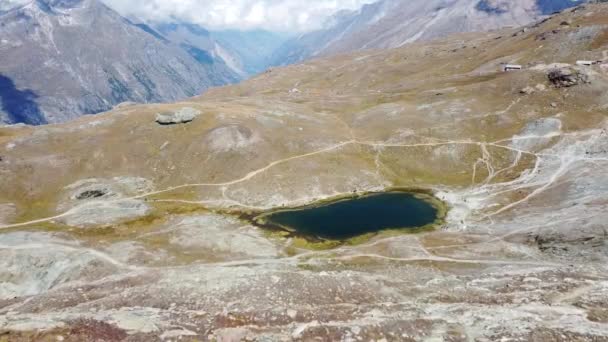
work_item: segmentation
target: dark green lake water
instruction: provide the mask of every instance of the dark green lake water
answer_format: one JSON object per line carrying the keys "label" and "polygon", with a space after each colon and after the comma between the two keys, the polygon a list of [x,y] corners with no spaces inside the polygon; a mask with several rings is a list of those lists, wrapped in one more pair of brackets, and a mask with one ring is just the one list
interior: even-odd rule
{"label": "dark green lake water", "polygon": [[344,240],[369,233],[390,229],[410,229],[419,228],[435,222],[439,211],[428,202],[409,193],[403,192],[390,192],[340,200],[331,203],[272,213],[264,217],[268,225],[277,226],[306,235],[329,240]]}

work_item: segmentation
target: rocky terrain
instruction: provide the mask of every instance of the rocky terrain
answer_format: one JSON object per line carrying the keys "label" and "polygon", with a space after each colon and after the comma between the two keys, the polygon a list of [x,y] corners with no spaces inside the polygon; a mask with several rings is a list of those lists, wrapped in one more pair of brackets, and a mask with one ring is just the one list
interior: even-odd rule
{"label": "rocky terrain", "polygon": [[169,102],[197,95],[209,87],[233,83],[241,78],[221,60],[208,55],[201,49],[185,48],[158,35],[147,26],[136,24],[124,18],[97,0],[73,0],[67,1],[36,0],[0,14],[0,123],[15,123],[38,124],[63,122],[87,114],[92,114],[108,110],[122,102]]}
{"label": "rocky terrain", "polygon": [[304,34],[287,42],[273,54],[274,65],[284,65],[299,62],[310,58],[368,49],[379,49],[400,47],[407,43],[441,37],[450,33],[483,31],[511,26],[515,27],[529,23],[549,14],[583,3],[584,0],[418,0],[412,1],[390,0],[383,0],[365,6],[357,11],[342,11],[328,21],[323,29]]}
{"label": "rocky terrain", "polygon": [[[608,64],[576,65],[577,60],[597,61],[608,58],[608,5],[584,5],[525,27],[482,33],[463,34],[386,51],[366,51],[275,69],[241,84],[208,91],[202,96],[171,104],[124,105],[95,117],[84,117],[70,123],[40,127],[0,127],[0,341],[176,341],[314,341],[608,341],[608,120]],[[410,234],[378,234],[353,242],[326,247],[301,238],[261,229],[242,218],[249,212],[301,205],[350,193],[380,191],[396,187],[422,190],[432,193],[448,212],[443,223],[432,230]],[[522,64],[522,70],[503,73],[503,63]]]}

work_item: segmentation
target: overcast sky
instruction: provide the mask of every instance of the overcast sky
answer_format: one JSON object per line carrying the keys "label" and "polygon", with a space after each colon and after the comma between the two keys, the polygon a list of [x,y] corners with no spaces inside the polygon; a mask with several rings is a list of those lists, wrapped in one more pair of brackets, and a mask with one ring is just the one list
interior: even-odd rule
{"label": "overcast sky", "polygon": [[[130,15],[149,20],[166,20],[172,18],[198,23],[209,28],[255,29],[259,28],[276,31],[283,31],[300,32],[314,29],[319,27],[327,17],[342,9],[357,9],[365,3],[371,3],[378,0],[102,0],[123,15]],[[28,2],[28,0],[0,0],[0,8],[5,8],[10,4]]]}

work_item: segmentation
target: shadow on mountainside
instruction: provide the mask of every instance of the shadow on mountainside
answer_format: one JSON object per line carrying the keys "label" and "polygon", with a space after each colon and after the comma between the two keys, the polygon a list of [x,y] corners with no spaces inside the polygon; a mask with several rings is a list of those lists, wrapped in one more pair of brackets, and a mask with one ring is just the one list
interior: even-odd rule
{"label": "shadow on mountainside", "polygon": [[17,89],[12,79],[0,74],[0,101],[2,109],[9,115],[9,122],[13,124],[18,123],[23,123],[33,125],[47,124],[47,122],[35,101],[38,95],[30,89],[22,90]]}

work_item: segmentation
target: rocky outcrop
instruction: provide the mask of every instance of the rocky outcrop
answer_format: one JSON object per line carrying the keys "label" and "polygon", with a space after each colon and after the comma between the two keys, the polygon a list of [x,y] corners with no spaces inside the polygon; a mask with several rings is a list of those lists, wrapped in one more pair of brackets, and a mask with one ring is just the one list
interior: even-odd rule
{"label": "rocky outcrop", "polygon": [[557,68],[550,70],[547,76],[550,82],[555,86],[559,88],[576,86],[580,83],[588,83],[589,79],[587,75],[573,69],[566,67]]}
{"label": "rocky outcrop", "polygon": [[196,117],[200,115],[200,111],[194,109],[192,108],[186,107],[176,112],[172,112],[158,113],[156,116],[156,122],[161,125],[170,125],[187,123],[193,121]]}

